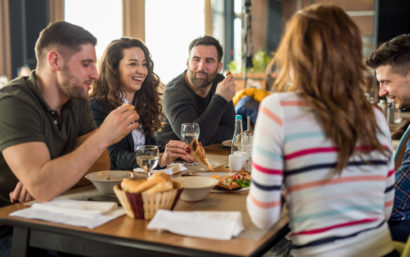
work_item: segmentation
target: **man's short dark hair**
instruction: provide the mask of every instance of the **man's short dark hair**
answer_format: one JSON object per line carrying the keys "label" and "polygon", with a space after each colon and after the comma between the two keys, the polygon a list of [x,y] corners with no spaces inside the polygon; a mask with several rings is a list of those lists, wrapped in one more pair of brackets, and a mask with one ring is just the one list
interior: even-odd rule
{"label": "man's short dark hair", "polygon": [[213,46],[216,48],[218,56],[218,62],[221,62],[223,54],[223,50],[218,40],[210,36],[203,36],[205,37],[200,37],[195,39],[190,43],[189,48],[189,54],[190,54],[193,47],[201,45],[212,46]]}
{"label": "man's short dark hair", "polygon": [[47,49],[47,50],[51,47],[59,46],[65,47],[75,52],[79,51],[82,44],[91,44],[95,46],[98,40],[88,31],[81,27],[64,21],[52,23],[40,32],[39,37],[37,41],[35,46],[35,50],[37,61],[39,61],[41,56],[44,54],[44,50]]}
{"label": "man's short dark hair", "polygon": [[370,67],[374,69],[380,66],[385,65],[391,65],[394,72],[405,76],[410,69],[410,34],[404,34],[394,38],[389,41],[385,42],[381,45],[371,55],[366,58],[366,64]]}

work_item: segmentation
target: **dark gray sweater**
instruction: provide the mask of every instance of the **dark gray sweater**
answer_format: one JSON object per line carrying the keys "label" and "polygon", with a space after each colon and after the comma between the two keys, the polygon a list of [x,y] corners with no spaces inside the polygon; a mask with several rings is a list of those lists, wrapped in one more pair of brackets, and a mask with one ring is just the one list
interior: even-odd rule
{"label": "dark gray sweater", "polygon": [[163,100],[163,106],[166,117],[166,124],[161,131],[156,134],[155,139],[159,145],[165,145],[171,139],[181,139],[181,124],[185,122],[195,122],[199,124],[200,128],[200,132],[199,141],[204,145],[219,143],[227,139],[231,139],[233,135],[235,114],[234,106],[232,101],[227,102],[223,97],[215,94],[217,84],[224,79],[224,75],[218,74],[212,84],[212,87],[208,95],[204,98],[197,95],[187,84],[184,77],[185,71],[166,85]]}

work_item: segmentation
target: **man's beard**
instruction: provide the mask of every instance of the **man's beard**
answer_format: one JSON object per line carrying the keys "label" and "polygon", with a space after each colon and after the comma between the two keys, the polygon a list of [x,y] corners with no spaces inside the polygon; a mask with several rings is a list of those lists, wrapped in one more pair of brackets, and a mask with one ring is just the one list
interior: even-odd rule
{"label": "man's beard", "polygon": [[[212,82],[215,78],[217,74],[216,72],[209,74],[202,72],[195,72],[191,70],[190,69],[191,81],[195,87],[202,89],[208,87]],[[206,77],[204,78],[198,78],[196,74],[201,73],[206,75]]]}
{"label": "man's beard", "polygon": [[65,67],[63,67],[63,71],[62,80],[60,84],[60,89],[64,94],[70,98],[77,99],[88,99],[88,92],[84,93],[84,89],[80,84],[79,79],[71,75],[70,71]]}
{"label": "man's beard", "polygon": [[77,99],[87,100],[88,98],[88,93],[84,93],[84,89],[82,87],[78,86],[73,86],[75,87],[71,87],[69,93],[70,98]]}

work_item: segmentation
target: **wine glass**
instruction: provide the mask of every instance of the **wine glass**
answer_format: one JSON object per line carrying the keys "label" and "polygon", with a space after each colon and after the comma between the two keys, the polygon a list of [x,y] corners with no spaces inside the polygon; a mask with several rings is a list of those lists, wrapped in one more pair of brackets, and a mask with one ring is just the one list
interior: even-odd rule
{"label": "wine glass", "polygon": [[[198,123],[182,123],[181,128],[181,137],[184,142],[189,145],[189,143],[193,141],[196,137],[198,140],[200,133],[200,128]],[[194,165],[197,163],[193,162],[195,163],[186,163],[186,165]]]}
{"label": "wine glass", "polygon": [[138,146],[137,148],[136,155],[136,159],[139,166],[139,167],[143,169],[146,174],[147,178],[151,175],[151,170],[155,168],[158,164],[159,160],[159,150],[158,146],[154,145],[146,145],[142,146]]}

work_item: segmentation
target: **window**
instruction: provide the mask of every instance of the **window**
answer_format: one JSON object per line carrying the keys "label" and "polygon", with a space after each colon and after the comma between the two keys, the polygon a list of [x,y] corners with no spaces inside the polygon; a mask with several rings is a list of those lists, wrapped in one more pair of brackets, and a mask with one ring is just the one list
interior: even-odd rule
{"label": "window", "polygon": [[107,45],[113,40],[121,37],[122,33],[122,0],[65,0],[65,19],[66,21],[83,27],[94,35],[97,39],[96,51],[97,53],[97,58],[100,58]]}
{"label": "window", "polygon": [[[154,71],[165,84],[182,72],[186,69],[186,63],[188,56],[188,47],[190,42],[197,37],[203,36],[205,31],[204,16],[204,0],[180,0],[176,1],[162,0],[147,0],[145,4],[145,42],[151,53],[154,64]],[[122,0],[65,0],[65,20],[72,23],[79,25],[90,31],[98,40],[96,48],[97,58],[100,58],[107,45],[113,40],[122,37]],[[97,8],[99,11],[89,11]]]}
{"label": "window", "polygon": [[242,62],[242,11],[243,5],[241,0],[235,0],[234,3],[234,14],[235,12],[234,25],[234,54],[233,59],[239,64],[243,63]]}
{"label": "window", "polygon": [[146,25],[145,29],[146,39],[146,44],[150,51],[154,62],[154,72],[160,77],[161,81],[165,84],[181,73],[186,69],[186,63],[188,56],[188,47],[190,42],[196,38],[204,35],[204,0],[180,0],[176,1],[162,0],[149,0],[145,2],[145,13]]}

